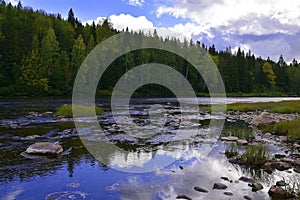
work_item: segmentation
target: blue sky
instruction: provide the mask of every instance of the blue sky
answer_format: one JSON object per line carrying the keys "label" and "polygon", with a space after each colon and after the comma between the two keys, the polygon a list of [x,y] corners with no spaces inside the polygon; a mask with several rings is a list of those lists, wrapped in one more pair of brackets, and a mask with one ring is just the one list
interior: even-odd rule
{"label": "blue sky", "polygon": [[[245,1],[235,0],[130,0],[21,0],[23,6],[29,6],[35,9],[42,9],[49,13],[59,13],[66,17],[69,9],[73,8],[76,17],[85,23],[93,20],[97,21],[104,17],[109,17],[115,28],[120,29],[128,27],[132,29],[160,27],[169,29],[191,37],[195,40],[199,40],[209,45],[214,43],[218,49],[223,50],[230,45],[234,52],[239,46],[246,51],[250,50],[257,56],[261,56],[266,59],[269,55],[273,60],[277,61],[281,53],[287,62],[295,58],[300,61],[300,1],[292,0],[269,0],[265,1],[257,0],[249,0]],[[6,0],[16,4],[17,0]]]}

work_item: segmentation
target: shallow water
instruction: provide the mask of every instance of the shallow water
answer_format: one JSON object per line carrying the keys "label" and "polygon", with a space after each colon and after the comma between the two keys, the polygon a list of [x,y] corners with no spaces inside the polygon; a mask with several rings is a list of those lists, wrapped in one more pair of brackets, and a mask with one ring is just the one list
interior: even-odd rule
{"label": "shallow water", "polygon": [[[181,123],[186,129],[180,131],[176,118],[179,108],[176,99],[164,98],[146,98],[132,99],[130,109],[133,122],[118,115],[125,128],[135,123],[140,124],[141,129],[146,129],[153,134],[144,136],[139,132],[125,133],[112,126],[114,122],[109,107],[109,99],[97,99],[96,104],[105,108],[103,115],[99,120],[101,126],[105,131],[107,138],[126,151],[126,155],[114,153],[104,165],[94,158],[86,149],[79,138],[72,120],[68,119],[44,118],[40,117],[32,118],[26,117],[30,111],[38,112],[55,111],[56,107],[67,103],[71,103],[71,99],[49,98],[0,98],[0,108],[1,112],[0,121],[0,199],[40,200],[45,199],[142,199],[175,199],[178,194],[185,194],[195,199],[242,199],[245,194],[255,199],[270,199],[267,193],[268,187],[284,177],[288,179],[300,179],[299,175],[291,170],[282,172],[276,171],[270,175],[260,171],[247,170],[236,165],[231,164],[223,153],[227,145],[220,141],[215,144],[213,140],[206,135],[209,122],[216,117],[202,111],[199,115],[189,115],[190,119]],[[60,142],[66,152],[62,155],[51,157],[25,157],[21,155],[29,145],[39,141]],[[115,169],[127,168],[133,165],[143,165],[151,160],[154,152],[154,157],[163,161],[169,158],[178,159],[161,169],[146,173],[133,173],[123,172]],[[265,189],[254,194],[246,183],[237,180],[242,176],[251,177],[263,183]],[[228,98],[226,103],[241,102],[283,101],[283,98]],[[224,196],[223,191],[211,190],[215,182],[225,183],[228,187],[227,191],[231,191],[234,196]],[[279,144],[273,144],[269,146],[272,153],[281,153],[289,149]],[[154,110],[151,116],[147,115],[152,104],[162,104],[163,108]],[[192,188],[198,185],[210,190],[207,194],[197,192]],[[248,126],[242,122],[226,122],[224,126]],[[210,98],[199,98],[199,103],[205,105],[211,104]],[[205,147],[213,147],[207,156],[200,155]],[[187,135],[185,130],[195,129],[200,131]],[[166,121],[159,121],[160,117],[167,112],[168,114]],[[219,179],[223,176],[229,177],[232,183]]]}

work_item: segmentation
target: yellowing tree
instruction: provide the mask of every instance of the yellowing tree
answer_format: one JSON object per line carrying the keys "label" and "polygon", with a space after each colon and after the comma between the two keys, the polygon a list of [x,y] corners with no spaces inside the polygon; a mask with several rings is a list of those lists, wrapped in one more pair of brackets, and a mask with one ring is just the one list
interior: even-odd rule
{"label": "yellowing tree", "polygon": [[276,84],[276,76],[274,72],[270,63],[268,62],[264,62],[263,66],[262,67],[264,73],[265,73],[267,80],[268,84],[270,84],[270,88],[274,89]]}

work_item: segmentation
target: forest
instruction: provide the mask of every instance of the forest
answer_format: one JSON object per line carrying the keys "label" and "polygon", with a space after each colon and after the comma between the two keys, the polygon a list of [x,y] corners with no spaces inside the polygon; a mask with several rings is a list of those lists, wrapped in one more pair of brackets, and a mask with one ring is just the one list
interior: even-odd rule
{"label": "forest", "polygon": [[[94,47],[106,39],[119,33],[106,18],[102,23],[83,24],[75,15],[72,9],[69,10],[67,19],[63,19],[60,14],[49,14],[42,10],[34,10],[29,7],[23,7],[20,2],[16,7],[1,0],[0,7],[0,95],[8,96],[21,95],[47,95],[51,96],[70,95],[78,69],[85,58]],[[154,32],[152,36],[146,35],[162,42],[170,42],[178,46],[192,46],[198,48],[204,48],[210,55],[220,71],[228,94],[244,96],[250,95],[281,96],[295,96],[300,94],[300,68],[296,58],[288,65],[282,55],[275,61],[254,56],[251,51],[245,52],[239,48],[235,53],[229,47],[224,50],[216,50],[215,45],[207,46],[199,41],[187,41],[181,42],[175,38],[161,38]],[[205,95],[208,91],[202,79],[196,71],[192,69],[186,61],[167,52],[150,50],[132,51],[113,62],[102,78],[98,88],[97,94],[101,96],[110,94],[114,86],[120,77],[132,67],[149,62],[163,63],[174,67],[188,79],[198,95]],[[140,95],[149,94],[149,90],[158,95],[166,94],[166,88],[153,85],[148,85],[140,89]],[[127,29],[122,32],[144,36],[144,32],[132,32]]]}

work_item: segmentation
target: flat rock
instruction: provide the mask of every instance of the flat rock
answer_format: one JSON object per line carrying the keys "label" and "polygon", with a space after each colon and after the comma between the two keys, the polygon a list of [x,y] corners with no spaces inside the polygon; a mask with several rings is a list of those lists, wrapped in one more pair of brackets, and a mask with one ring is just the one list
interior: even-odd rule
{"label": "flat rock", "polygon": [[247,145],[248,143],[248,141],[244,139],[238,139],[237,142],[238,144],[243,145]]}
{"label": "flat rock", "polygon": [[277,170],[282,171],[286,170],[291,168],[291,165],[289,163],[285,162],[275,162],[273,165]]}
{"label": "flat rock", "polygon": [[213,189],[223,190],[228,188],[227,187],[225,184],[221,183],[216,183],[213,185]]}
{"label": "flat rock", "polygon": [[41,113],[40,116],[44,118],[54,118],[54,113],[49,111],[47,112]]}
{"label": "flat rock", "polygon": [[221,137],[221,140],[224,141],[232,141],[237,142],[235,141],[239,140],[239,138],[234,136],[230,136],[226,137]]}
{"label": "flat rock", "polygon": [[194,189],[195,190],[199,192],[206,193],[208,193],[208,190],[204,188],[199,186],[195,186]]}
{"label": "flat rock", "polygon": [[59,154],[63,152],[63,149],[61,145],[55,143],[47,142],[39,142],[31,145],[26,149],[26,153],[29,154],[43,154],[47,155]]}
{"label": "flat rock", "polygon": [[192,200],[192,198],[187,196],[188,195],[181,194],[179,195],[177,195],[176,199],[181,199]]}
{"label": "flat rock", "polygon": [[255,125],[256,126],[264,125],[273,123],[278,121],[273,115],[273,114],[266,112],[262,112],[259,116],[255,117],[251,122],[251,124]]}

